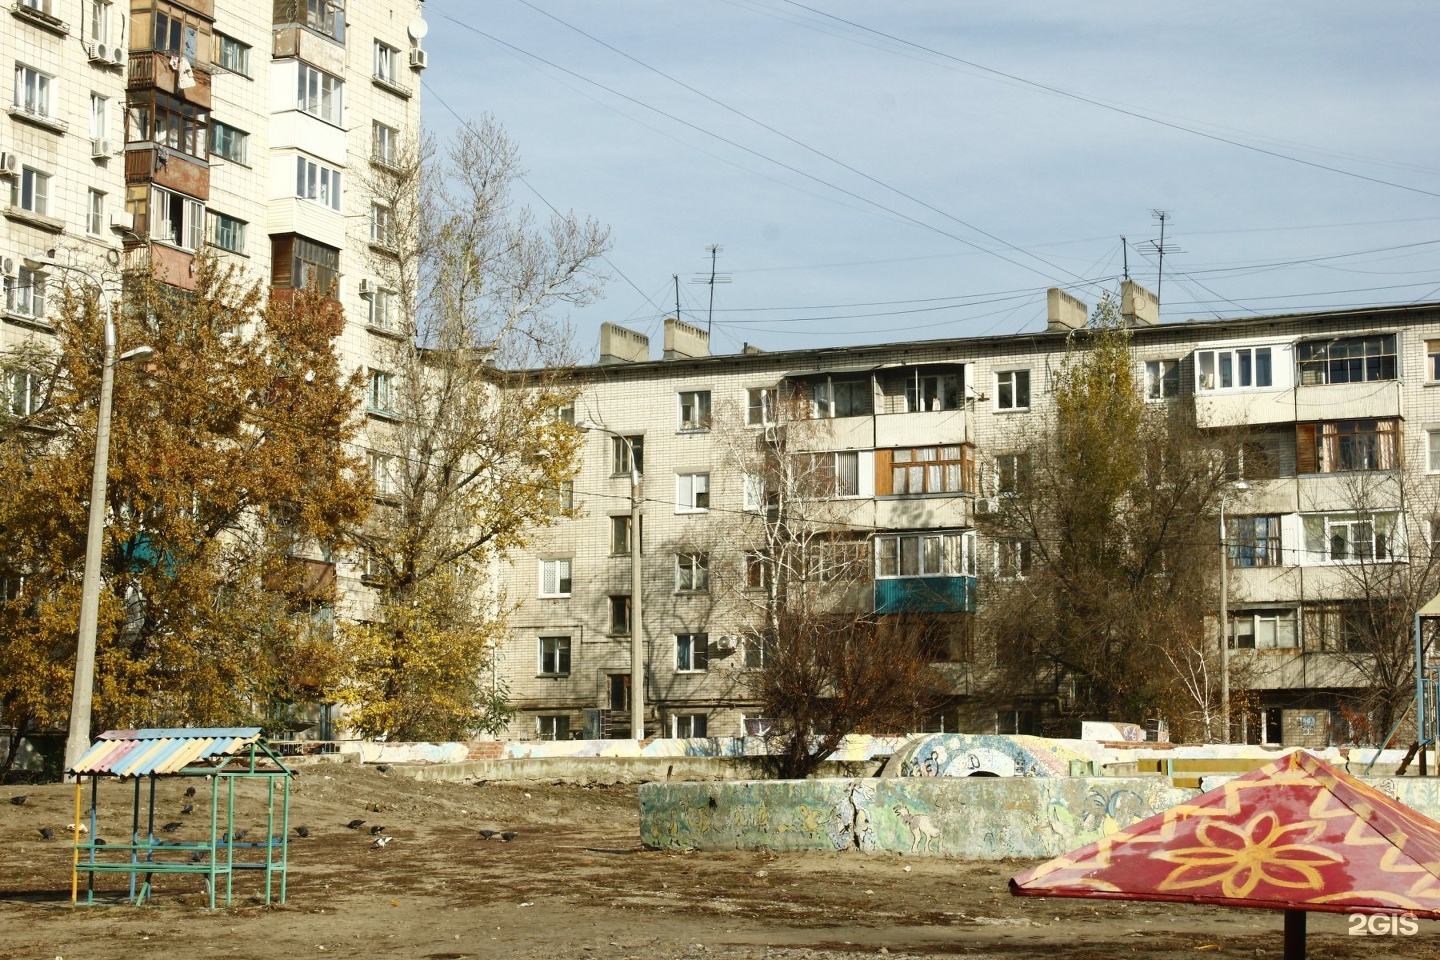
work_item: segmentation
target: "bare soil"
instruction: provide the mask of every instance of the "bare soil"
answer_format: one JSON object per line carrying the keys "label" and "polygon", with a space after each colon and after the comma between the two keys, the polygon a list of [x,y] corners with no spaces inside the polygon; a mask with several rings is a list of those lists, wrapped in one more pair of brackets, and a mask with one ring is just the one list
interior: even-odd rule
{"label": "bare soil", "polygon": [[[292,796],[291,825],[308,827],[309,839],[291,839],[288,902],[266,908],[260,901],[258,871],[236,876],[236,907],[210,912],[201,877],[158,877],[152,903],[71,908],[68,825],[73,819],[74,788],[61,785],[0,788],[0,958],[189,960],[198,957],[585,958],[840,959],[862,954],[897,957],[1076,958],[1280,957],[1282,918],[1277,912],[1177,905],[1011,898],[1005,882],[1031,862],[971,862],[857,853],[663,852],[640,850],[634,787],[587,788],[536,783],[528,786],[416,782],[394,769],[328,764],[301,767]],[[1421,921],[1414,936],[1351,936],[1344,915],[1310,914],[1310,957],[1440,958],[1440,923]],[[193,815],[180,815],[184,782],[165,782],[158,790],[160,819],[182,821],[174,839],[200,841],[206,828],[203,793]],[[102,783],[99,836],[125,842],[133,796],[129,785]],[[257,791],[239,804],[238,824],[259,833],[263,808]],[[96,889],[109,896],[125,892],[127,876],[101,878]],[[381,825],[394,840],[382,849],[373,848],[369,828]],[[482,840],[479,829],[515,831],[514,841]],[[345,827],[353,818],[367,821],[357,832]],[[55,830],[55,840],[43,840],[40,827]]]}

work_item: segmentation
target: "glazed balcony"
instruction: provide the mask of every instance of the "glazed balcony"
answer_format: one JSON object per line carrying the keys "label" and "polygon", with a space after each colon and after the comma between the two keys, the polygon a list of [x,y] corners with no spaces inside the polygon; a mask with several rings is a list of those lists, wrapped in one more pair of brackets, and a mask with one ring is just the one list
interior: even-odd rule
{"label": "glazed balcony", "polygon": [[181,58],[164,51],[131,52],[129,59],[127,89],[133,91],[157,89],[209,110],[212,106],[212,83],[208,65],[202,64],[193,64],[189,73],[194,83],[186,88],[181,86]]}

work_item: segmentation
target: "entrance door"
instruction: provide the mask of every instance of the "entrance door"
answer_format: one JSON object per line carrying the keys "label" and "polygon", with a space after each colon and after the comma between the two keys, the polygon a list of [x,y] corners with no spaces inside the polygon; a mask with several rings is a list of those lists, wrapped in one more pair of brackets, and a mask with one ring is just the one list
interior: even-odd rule
{"label": "entrance door", "polygon": [[1264,709],[1264,733],[1263,742],[1267,744],[1281,744],[1283,740],[1282,709],[1278,707]]}

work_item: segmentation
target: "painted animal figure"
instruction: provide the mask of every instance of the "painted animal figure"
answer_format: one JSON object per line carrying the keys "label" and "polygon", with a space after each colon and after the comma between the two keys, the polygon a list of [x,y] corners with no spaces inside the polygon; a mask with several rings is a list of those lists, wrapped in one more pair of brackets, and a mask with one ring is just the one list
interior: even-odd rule
{"label": "painted animal figure", "polygon": [[929,815],[913,813],[904,805],[897,805],[893,809],[896,816],[910,831],[912,835],[911,852],[930,852],[932,841],[934,852],[938,853],[940,832]]}

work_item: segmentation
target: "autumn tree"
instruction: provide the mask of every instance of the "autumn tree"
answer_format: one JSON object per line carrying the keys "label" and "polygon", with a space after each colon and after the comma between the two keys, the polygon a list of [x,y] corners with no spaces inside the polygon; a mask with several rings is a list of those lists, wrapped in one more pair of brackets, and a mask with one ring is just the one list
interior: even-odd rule
{"label": "autumn tree", "polygon": [[362,667],[358,680],[344,692],[352,723],[364,734],[404,739],[455,737],[503,727],[509,715],[503,686],[493,674],[493,654],[505,631],[508,606],[495,573],[500,559],[571,508],[569,486],[578,451],[578,433],[557,414],[574,396],[556,371],[571,361],[569,332],[557,310],[588,302],[599,293],[598,262],[608,246],[608,232],[594,222],[555,212],[543,227],[511,197],[521,173],[516,146],[492,120],[465,126],[440,150],[430,143],[392,145],[369,179],[376,210],[370,224],[370,326],[391,339],[371,380],[371,461],[380,503],[357,535],[372,596],[344,629],[348,652]]}
{"label": "autumn tree", "polygon": [[[130,363],[117,366],[102,563],[94,711],[95,729],[193,724],[213,726],[262,720],[280,703],[323,697],[344,673],[330,637],[308,614],[332,599],[295,559],[336,549],[367,512],[368,479],[354,453],[359,383],[342,374],[333,344],[341,325],[333,306],[313,292],[275,301],[235,270],[202,255],[195,260],[194,290],[181,290],[141,276],[126,276],[115,318],[121,344],[154,349],[142,370]],[[17,735],[63,724],[70,698],[101,371],[101,304],[90,285],[69,287],[57,298],[54,343],[5,362],[13,371],[24,370],[33,395],[0,424],[0,553],[5,590],[0,615],[0,711]]]}
{"label": "autumn tree", "polygon": [[[730,614],[741,626],[742,688],[770,724],[765,733],[773,774],[783,778],[806,778],[853,733],[889,734],[911,730],[928,711],[939,678],[930,668],[925,617],[876,612],[869,538],[850,523],[853,503],[839,498],[842,483],[825,421],[809,419],[809,391],[783,383],[764,400],[766,427],[748,430],[734,414],[718,430],[728,464],[745,478],[747,510],[742,519],[727,518],[723,539],[732,550]],[[750,545],[735,557],[736,543]]]}
{"label": "autumn tree", "polygon": [[1218,561],[1216,511],[1227,477],[1218,438],[1207,437],[1184,411],[1161,404],[1145,405],[1135,384],[1128,332],[1113,301],[1107,297],[1096,309],[1090,327],[1072,334],[1055,382],[1053,416],[1033,433],[1012,438],[1016,448],[1025,451],[1028,468],[1010,477],[996,513],[981,520],[981,534],[1028,556],[1025,575],[998,578],[984,586],[983,631],[996,650],[994,693],[999,697],[1033,696],[1057,701],[1061,718],[1137,720],[1183,712],[1186,693],[1177,666],[1217,642],[1205,629],[1214,607],[1214,577]]}

